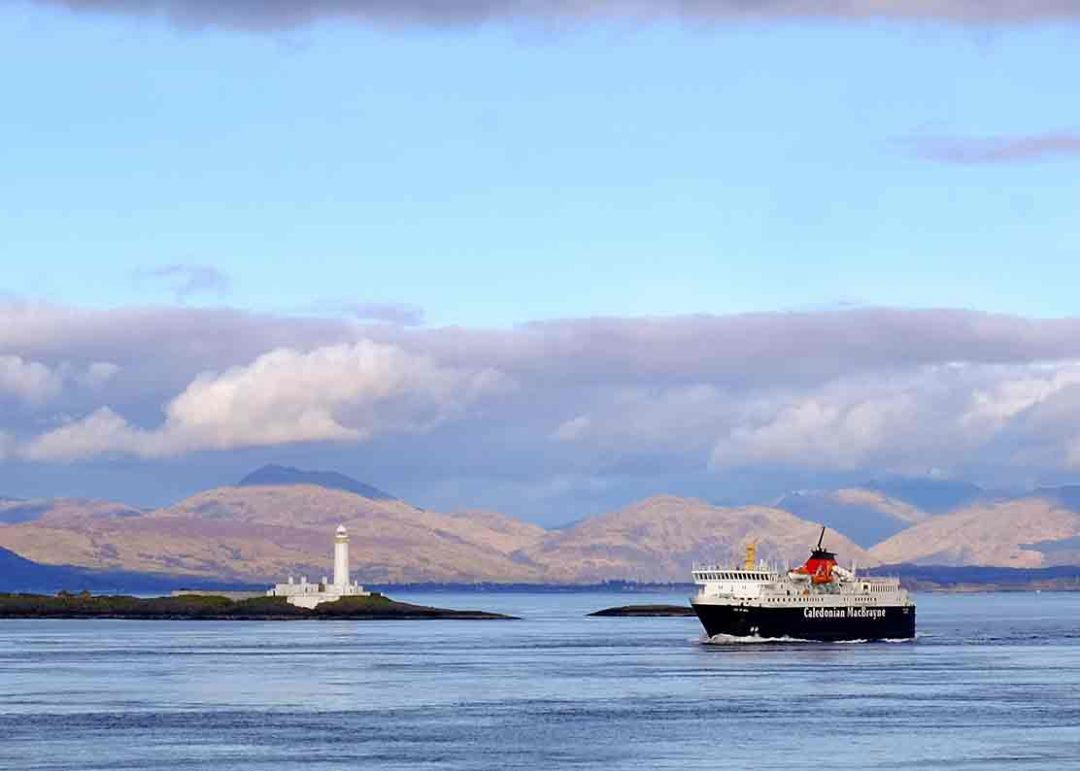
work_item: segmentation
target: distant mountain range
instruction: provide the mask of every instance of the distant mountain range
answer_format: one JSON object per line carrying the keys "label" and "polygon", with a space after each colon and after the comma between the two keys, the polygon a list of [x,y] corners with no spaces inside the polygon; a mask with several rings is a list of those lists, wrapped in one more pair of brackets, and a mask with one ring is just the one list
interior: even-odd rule
{"label": "distant mountain range", "polygon": [[292,467],[271,464],[263,466],[249,474],[239,481],[238,487],[261,486],[312,485],[351,492],[372,500],[396,500],[395,497],[375,487],[358,481],[341,473],[330,471],[306,471]]}
{"label": "distant mountain range", "polygon": [[795,492],[782,497],[774,504],[779,508],[789,511],[801,518],[820,523],[847,535],[860,546],[868,548],[933,515],[905,501],[887,496],[881,491],[865,488],[845,488],[840,490]]}
{"label": "distant mountain range", "polygon": [[205,491],[163,508],[146,511],[119,503],[70,499],[0,502],[0,546],[50,569],[138,573],[187,580],[266,583],[291,574],[317,579],[329,571],[330,533],[337,524],[346,523],[352,535],[354,572],[368,583],[578,583],[610,580],[685,581],[694,562],[738,560],[746,541],[757,540],[759,555],[780,564],[801,562],[817,536],[819,523],[831,528],[825,540],[844,563],[874,564],[967,565],[1030,568],[1080,564],[1080,517],[1076,487],[1042,489],[1021,497],[996,497],[972,485],[931,480],[882,480],[860,487],[793,493],[768,506],[717,506],[695,499],[659,495],[611,513],[585,518],[563,529],[550,530],[496,513],[472,511],[449,514],[426,511],[342,474],[267,466],[245,477],[238,485]]}
{"label": "distant mountain range", "polygon": [[24,500],[9,498],[0,498],[0,524],[16,524],[36,521],[51,513],[55,515],[65,512],[76,513],[80,516],[103,517],[108,516],[129,517],[140,516],[144,511],[127,505],[115,502],[65,498]]}
{"label": "distant mountain range", "polygon": [[889,498],[904,502],[925,512],[936,514],[946,513],[994,496],[979,486],[966,481],[928,477],[900,477],[894,476],[870,480],[863,488],[880,493]]}

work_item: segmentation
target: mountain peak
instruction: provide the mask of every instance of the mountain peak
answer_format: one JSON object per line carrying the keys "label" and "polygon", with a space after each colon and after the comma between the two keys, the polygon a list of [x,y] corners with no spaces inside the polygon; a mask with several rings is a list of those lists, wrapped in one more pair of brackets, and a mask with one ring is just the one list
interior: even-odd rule
{"label": "mountain peak", "polygon": [[920,477],[886,476],[873,479],[862,486],[866,489],[882,493],[888,497],[908,503],[924,511],[934,514],[942,514],[976,502],[987,497],[987,491],[968,481],[930,476]]}
{"label": "mountain peak", "polygon": [[275,464],[267,464],[253,471],[238,482],[237,486],[311,485],[350,492],[372,500],[397,500],[392,495],[340,473],[331,471],[311,471]]}

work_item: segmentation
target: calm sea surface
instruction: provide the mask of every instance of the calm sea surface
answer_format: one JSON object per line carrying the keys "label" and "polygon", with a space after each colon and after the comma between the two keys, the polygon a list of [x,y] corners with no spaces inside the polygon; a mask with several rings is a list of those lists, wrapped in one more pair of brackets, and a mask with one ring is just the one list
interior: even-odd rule
{"label": "calm sea surface", "polygon": [[686,600],[675,596],[596,594],[401,594],[399,598],[450,607],[494,609],[524,617],[522,621],[271,622],[181,622],[26,620],[0,621],[0,769],[198,769],[763,768],[1080,768],[1080,594],[919,596],[919,639],[912,643],[703,645],[696,619],[585,618],[587,612],[616,604]]}

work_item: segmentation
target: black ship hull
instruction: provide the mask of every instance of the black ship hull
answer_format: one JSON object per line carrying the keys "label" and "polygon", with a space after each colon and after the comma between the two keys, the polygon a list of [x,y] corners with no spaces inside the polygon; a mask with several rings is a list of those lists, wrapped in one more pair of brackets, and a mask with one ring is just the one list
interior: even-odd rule
{"label": "black ship hull", "polygon": [[858,606],[824,607],[758,607],[750,605],[691,604],[709,636],[723,635],[771,639],[782,638],[821,641],[908,639],[915,636],[915,610],[913,606],[865,607]]}

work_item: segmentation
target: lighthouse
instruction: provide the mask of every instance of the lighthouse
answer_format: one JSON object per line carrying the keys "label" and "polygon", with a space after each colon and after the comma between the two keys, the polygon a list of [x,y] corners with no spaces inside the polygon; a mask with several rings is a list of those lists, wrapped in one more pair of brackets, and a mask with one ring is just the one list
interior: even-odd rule
{"label": "lighthouse", "polygon": [[309,583],[303,575],[297,583],[292,576],[288,577],[287,583],[279,583],[266,592],[267,596],[276,597],[285,597],[290,604],[310,609],[324,602],[334,602],[345,597],[370,596],[359,583],[350,581],[349,566],[349,538],[347,530],[344,525],[339,525],[334,532],[334,562],[333,583],[328,583],[325,578],[320,583]]}
{"label": "lighthouse", "polygon": [[350,583],[349,574],[349,537],[344,524],[338,526],[335,533],[334,550],[334,573],[333,584],[335,588],[347,587]]}

